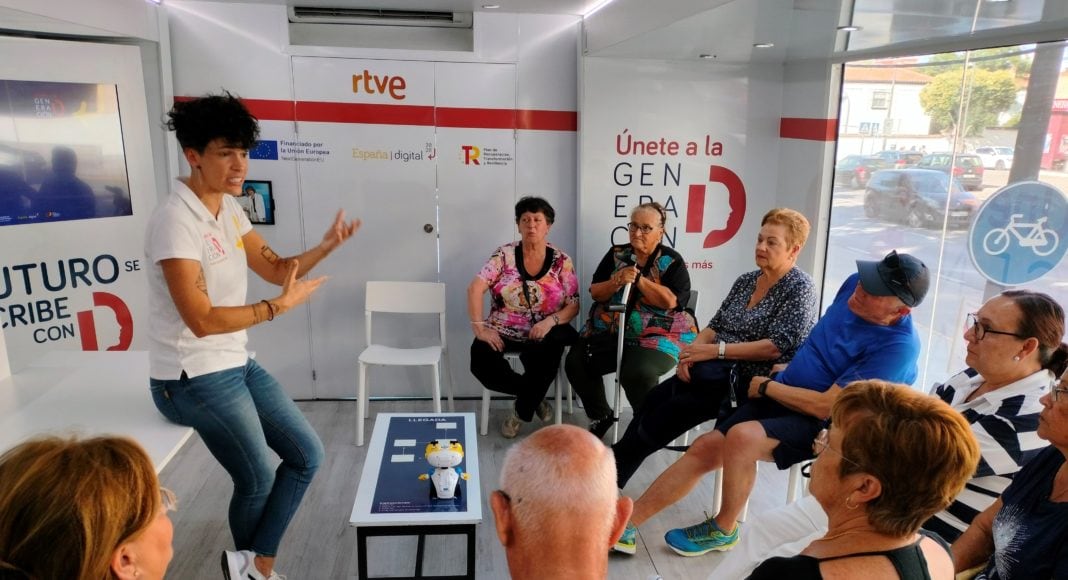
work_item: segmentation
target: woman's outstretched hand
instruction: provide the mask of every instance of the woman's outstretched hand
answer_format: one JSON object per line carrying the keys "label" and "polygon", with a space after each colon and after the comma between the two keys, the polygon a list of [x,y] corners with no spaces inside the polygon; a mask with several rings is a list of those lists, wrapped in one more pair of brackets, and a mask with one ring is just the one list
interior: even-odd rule
{"label": "woman's outstretched hand", "polygon": [[282,294],[270,302],[275,309],[275,315],[281,314],[307,301],[311,296],[329,277],[323,276],[309,280],[297,279],[297,273],[299,269],[299,260],[290,258],[289,269],[282,287]]}
{"label": "woman's outstretched hand", "polygon": [[337,212],[335,220],[331,226],[324,235],[320,247],[325,251],[330,252],[337,248],[354,235],[363,223],[358,218],[350,222],[345,222],[345,211],[342,209]]}

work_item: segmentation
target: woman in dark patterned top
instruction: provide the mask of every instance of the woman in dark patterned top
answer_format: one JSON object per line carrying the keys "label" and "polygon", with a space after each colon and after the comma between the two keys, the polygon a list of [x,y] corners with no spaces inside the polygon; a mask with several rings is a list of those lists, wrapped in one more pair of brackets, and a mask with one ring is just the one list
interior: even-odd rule
{"label": "woman in dark patterned top", "polygon": [[[690,280],[686,264],[677,252],[661,244],[666,222],[666,212],[657,202],[638,205],[631,211],[628,227],[630,243],[610,248],[594,273],[589,290],[594,303],[582,334],[586,339],[569,352],[565,365],[568,380],[582,400],[594,434],[601,438],[613,422],[612,409],[607,402],[602,376],[615,370],[615,347],[618,328],[618,315],[607,310],[608,304],[620,302],[623,290],[628,284],[632,286],[625,317],[624,345],[620,382],[632,406],[637,410],[641,407],[648,391],[657,384],[661,376],[675,366],[681,348],[694,340],[698,330],[692,313],[684,310],[690,291]],[[599,338],[611,345],[611,350],[590,355],[585,345]]]}
{"label": "woman in dark patterned top", "polygon": [[730,394],[733,402],[733,384],[747,386],[752,376],[768,375],[773,364],[789,362],[815,323],[817,298],[812,278],[795,266],[796,259],[807,238],[810,229],[807,219],[794,209],[778,208],[768,212],[763,218],[755,250],[757,270],[743,274],[735,282],[716,314],[694,342],[681,350],[677,374],[651,390],[643,408],[636,412],[622,439],[614,446],[619,487],[623,487],[645,458],[694,426],[717,417],[724,398]]}
{"label": "woman in dark patterned top", "polygon": [[768,559],[754,570],[750,580],[789,578],[796,580],[828,578],[905,579],[953,578],[953,564],[947,544],[936,535],[919,532],[922,523],[947,505],[964,486],[978,464],[980,456],[978,445],[965,418],[940,399],[919,393],[905,385],[876,380],[851,382],[839,395],[831,410],[831,427],[820,432],[813,445],[817,458],[812,467],[810,491],[828,516],[828,533],[808,545],[797,557]]}

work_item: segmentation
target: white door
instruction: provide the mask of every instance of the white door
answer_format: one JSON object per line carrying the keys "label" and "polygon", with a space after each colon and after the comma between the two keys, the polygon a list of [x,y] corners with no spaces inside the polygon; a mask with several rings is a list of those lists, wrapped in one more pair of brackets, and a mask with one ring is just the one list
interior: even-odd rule
{"label": "white door", "polygon": [[[298,137],[289,154],[297,155],[306,247],[317,245],[338,208],[364,221],[358,235],[317,273],[331,276],[311,302],[310,326],[315,398],[355,397],[358,353],[365,347],[364,287],[367,280],[436,281],[438,266],[438,246],[433,123],[434,63],[303,57],[294,57],[293,62]],[[431,317],[421,317],[413,321],[392,315],[375,317],[375,341],[396,346],[423,346],[436,340],[437,324]],[[427,369],[375,369],[369,375],[371,396],[427,396],[430,377]]]}

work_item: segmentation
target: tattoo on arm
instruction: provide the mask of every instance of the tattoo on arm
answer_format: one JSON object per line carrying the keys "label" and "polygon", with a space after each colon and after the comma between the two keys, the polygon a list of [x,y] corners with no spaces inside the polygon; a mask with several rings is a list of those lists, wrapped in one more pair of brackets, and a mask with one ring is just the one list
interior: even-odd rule
{"label": "tattoo on arm", "polygon": [[283,266],[286,264],[286,260],[273,251],[268,245],[264,244],[260,250],[261,256],[269,263],[274,266]]}
{"label": "tattoo on arm", "polygon": [[206,280],[203,269],[201,269],[195,282],[195,286],[202,292],[206,295],[208,295]]}

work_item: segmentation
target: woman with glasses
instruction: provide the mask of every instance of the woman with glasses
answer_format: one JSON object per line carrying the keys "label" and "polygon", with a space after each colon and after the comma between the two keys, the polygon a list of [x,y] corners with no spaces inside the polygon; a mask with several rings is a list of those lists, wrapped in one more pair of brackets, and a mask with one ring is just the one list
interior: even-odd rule
{"label": "woman with glasses", "polygon": [[[545,396],[557,373],[563,351],[577,336],[570,322],[578,312],[578,283],[573,263],[568,255],[547,241],[556,213],[546,200],[536,197],[523,197],[515,204],[515,221],[521,240],[498,247],[471,282],[468,289],[468,312],[475,337],[470,352],[472,374],[488,389],[516,396],[514,409],[500,426],[504,438],[515,438],[522,424],[531,422],[535,414],[543,421],[549,421],[553,411]],[[518,352],[525,372],[515,372],[504,357],[505,352]],[[488,316],[483,317],[483,296],[488,290],[491,294],[491,308]]]}
{"label": "woman with glasses", "polygon": [[1051,443],[1022,468],[997,500],[974,519],[965,533],[953,544],[954,562],[958,571],[969,571],[978,565],[980,569],[975,578],[979,580],[1006,580],[1012,578],[1068,578],[1068,447],[1068,373],[1041,399],[1042,407],[1036,436]]}
{"label": "woman with glasses", "polygon": [[829,519],[827,532],[807,546],[798,556],[769,558],[753,571],[751,580],[788,578],[796,580],[826,578],[906,579],[953,578],[953,565],[948,545],[936,535],[920,529],[924,521],[943,508],[961,490],[979,463],[979,448],[964,417],[937,398],[923,395],[904,385],[871,380],[854,382],[845,388],[832,406],[831,427],[821,432],[813,445],[817,457],[812,467],[810,491]]}
{"label": "woman with glasses", "polygon": [[65,579],[98,580],[157,580],[163,578],[173,554],[172,547],[173,526],[166,512],[174,507],[174,495],[160,487],[152,461],[140,445],[128,438],[107,436],[81,440],[51,437],[26,441],[0,456],[0,578],[7,580]]}
{"label": "woman with glasses", "polygon": [[615,370],[618,316],[607,309],[610,304],[620,302],[623,290],[627,285],[631,286],[625,317],[624,345],[620,382],[634,410],[640,409],[648,391],[659,382],[659,377],[677,365],[680,348],[694,340],[697,333],[693,313],[683,311],[690,294],[690,277],[681,254],[662,244],[667,213],[658,202],[638,204],[631,212],[628,227],[630,243],[611,247],[605,255],[593,275],[589,290],[594,302],[589,318],[582,332],[583,340],[569,352],[565,365],[568,380],[582,400],[590,423],[590,431],[600,438],[607,432],[613,422],[612,409],[607,402],[602,376]]}

